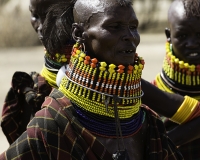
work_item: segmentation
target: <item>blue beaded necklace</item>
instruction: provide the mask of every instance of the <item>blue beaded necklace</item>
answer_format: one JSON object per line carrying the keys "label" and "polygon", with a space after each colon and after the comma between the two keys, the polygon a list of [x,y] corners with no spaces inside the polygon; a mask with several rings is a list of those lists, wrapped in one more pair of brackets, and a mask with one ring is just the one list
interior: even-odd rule
{"label": "blue beaded necklace", "polygon": [[[117,138],[116,134],[115,119],[109,117],[97,115],[95,114],[82,109],[82,108],[75,104],[73,104],[74,107],[76,111],[79,122],[87,129],[94,134],[104,137],[108,137]],[[145,118],[145,112],[143,112],[140,108],[140,111],[136,114],[134,115],[130,118],[120,120],[120,122],[122,134],[123,137],[127,137],[132,135],[139,131]]]}

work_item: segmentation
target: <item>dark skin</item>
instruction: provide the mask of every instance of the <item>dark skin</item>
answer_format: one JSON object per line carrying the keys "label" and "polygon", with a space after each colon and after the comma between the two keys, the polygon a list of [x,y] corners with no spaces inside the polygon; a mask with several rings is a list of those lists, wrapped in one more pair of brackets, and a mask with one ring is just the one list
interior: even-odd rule
{"label": "dark skin", "polygon": [[[134,11],[131,5],[121,7],[115,0],[110,0],[111,4],[104,6],[104,10],[97,13],[93,14],[87,18],[90,22],[85,24],[82,28],[82,23],[77,23],[75,24],[76,36],[84,35],[85,41],[86,50],[88,51],[89,56],[95,56],[99,58],[109,64],[113,63],[116,64],[120,64],[124,65],[133,64],[136,47],[138,46],[140,39],[139,35],[137,31],[138,21]],[[127,150],[131,159],[136,160],[143,160],[144,158],[146,138],[147,121],[145,121],[142,128],[139,132],[132,136],[124,139],[125,143],[125,147]],[[97,137],[106,147],[110,153],[114,153],[117,149],[117,139]],[[77,2],[77,5],[75,5],[75,13],[74,11],[75,23],[76,21],[76,17],[78,17],[82,10],[86,11],[88,6],[85,6]],[[94,11],[99,9],[94,6]],[[137,146],[133,150],[131,146]],[[131,50],[133,51],[126,52],[126,50]],[[128,18],[123,19],[125,15]],[[90,7],[92,6],[90,3]]]}
{"label": "dark skin", "polygon": [[172,5],[169,11],[168,16],[169,25],[170,29],[166,29],[167,34],[166,35],[172,45],[174,55],[181,60],[190,64],[198,65],[200,61],[200,26],[200,20],[199,18],[194,16],[189,16],[191,17],[186,16],[185,10],[182,2],[180,1],[175,1]]}
{"label": "dark skin", "polygon": [[31,23],[35,31],[37,32],[38,36],[38,37],[41,41],[41,43],[43,38],[42,31],[43,23],[44,23],[48,9],[51,5],[61,2],[66,1],[64,0],[30,0],[29,9],[31,13]]}
{"label": "dark skin", "polygon": [[[163,92],[148,82],[142,79],[141,84],[142,82],[142,88],[145,94],[142,98],[142,102],[146,104],[154,110],[160,114],[164,115],[168,117],[172,117],[174,113],[176,113],[177,110],[183,101],[184,99],[182,96],[170,94],[170,93]],[[49,6],[59,2],[62,2],[62,0],[58,1],[52,0],[43,1],[45,0],[30,0],[30,4],[29,8],[31,13],[31,23],[33,27],[38,34],[38,36],[42,41],[43,36],[42,35],[42,26],[46,16],[46,12]],[[135,28],[138,24],[136,24],[136,26],[133,25],[131,30]],[[116,28],[115,24],[110,28]],[[153,95],[159,95],[159,99],[155,96]],[[130,49],[134,50],[135,46]],[[173,139],[176,140],[176,138]]]}
{"label": "dark skin", "polygon": [[[200,19],[194,16],[187,17],[185,13],[185,10],[182,2],[180,1],[174,1],[170,7],[169,11],[168,12],[168,20],[170,28],[165,28],[165,32],[167,39],[172,45],[173,52],[175,56],[181,60],[190,64],[193,64],[198,65],[200,60],[200,26]],[[186,124],[177,126],[177,127],[170,131],[168,133],[169,136],[177,146],[187,143],[196,139],[200,138],[200,132],[199,128],[200,118],[197,118],[187,123]]]}
{"label": "dark skin", "polygon": [[[142,79],[142,88],[145,93],[142,99],[143,102],[148,105],[157,112],[164,115],[168,117],[171,117],[176,111],[179,107],[182,102],[183,102],[184,98],[180,96],[173,97],[172,94],[165,93],[161,91],[154,86],[148,82]],[[31,23],[33,27],[38,34],[38,37],[43,37],[42,34],[42,26],[45,20],[48,7],[56,3],[61,2],[66,0],[54,1],[56,0],[30,0],[29,11],[30,9],[31,15]],[[156,100],[154,95],[160,95],[159,100],[156,98]],[[166,107],[161,108],[160,106],[163,106],[163,104],[166,104]],[[133,50],[135,48],[134,46]],[[134,25],[133,28],[135,27]],[[151,92],[153,91],[154,93]]]}
{"label": "dark skin", "polygon": [[[41,43],[43,38],[42,33],[42,26],[46,17],[47,10],[49,6],[55,3],[55,1],[53,0],[46,0],[48,1],[41,0],[30,0],[29,9],[31,13],[31,23],[35,31],[37,32],[38,36],[38,37],[41,41]],[[22,130],[26,130],[26,127],[31,118],[34,117],[35,111],[32,111],[30,107],[24,107],[23,109],[23,113],[24,113],[21,118],[22,118],[22,122],[21,126]],[[24,103],[26,103],[25,101]]]}
{"label": "dark skin", "polygon": [[[164,115],[168,117],[172,117],[176,112],[179,107],[182,103],[184,99],[182,96],[168,93],[160,91],[160,90],[153,86],[148,82],[144,80],[142,80],[142,88],[145,94],[142,100],[143,103],[148,105],[149,106],[158,113]],[[199,137],[200,134],[193,134],[196,132],[191,132],[191,128],[192,124],[194,126],[198,124],[198,119],[195,119],[188,123],[179,126],[173,130],[169,132],[169,135],[176,145],[180,145],[187,142],[194,140],[194,139]],[[91,32],[90,33],[91,29],[90,27],[87,32],[81,31],[83,32],[79,35],[83,34],[84,38],[90,37],[89,38],[89,42],[95,42],[95,38],[96,35]],[[96,27],[98,23],[92,21],[94,16],[92,16],[91,20],[95,25],[92,26],[92,31],[96,30],[96,31],[100,32],[105,30],[106,29],[104,24],[102,19],[101,18],[100,25],[101,23],[100,28]],[[128,28],[128,25],[124,25],[129,23],[124,23],[124,24],[121,22],[113,23],[111,18],[111,27],[115,26],[114,28],[118,25],[117,29],[121,24],[121,29],[125,26]],[[93,44],[95,45],[91,45],[87,46],[89,51],[92,53],[91,56],[99,56],[94,53],[94,50],[96,43]],[[134,42],[134,38],[128,38],[126,43],[130,44],[133,42],[136,47],[137,45],[138,40]],[[137,34],[133,31],[132,33],[130,28],[125,30],[128,31],[126,35]],[[110,59],[106,62],[112,62],[113,57],[110,56]],[[126,61],[122,62],[118,62],[125,65],[127,65]],[[197,126],[194,130],[198,133],[198,129]],[[81,24],[78,28],[82,28],[84,30]],[[116,54],[112,54],[112,53],[109,55],[118,55]],[[159,97],[154,96],[159,94]],[[100,17],[103,16],[101,12]],[[136,27],[139,24],[135,24]],[[89,26],[85,26],[86,29]],[[163,108],[159,107],[163,105]],[[101,51],[98,53],[102,53]],[[115,63],[119,63],[117,62],[115,61]],[[180,135],[182,135],[181,137],[180,139]],[[88,35],[89,32],[89,36]],[[87,41],[86,44],[87,45]]]}

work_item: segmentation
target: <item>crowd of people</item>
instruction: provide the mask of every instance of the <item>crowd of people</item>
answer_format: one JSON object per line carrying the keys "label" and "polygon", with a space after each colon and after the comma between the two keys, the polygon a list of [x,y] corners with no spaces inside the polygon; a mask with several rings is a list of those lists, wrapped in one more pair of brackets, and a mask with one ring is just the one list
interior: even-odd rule
{"label": "crowd of people", "polygon": [[199,74],[200,70],[199,63],[199,22],[200,0],[174,0],[169,8],[168,15],[169,27],[165,31],[167,37],[166,52],[161,73],[156,76],[155,80],[151,83],[141,78],[145,60],[136,53],[137,47],[140,42],[140,36],[138,32],[139,21],[134,10],[134,3],[130,0],[61,0],[57,1],[51,0],[30,0],[31,23],[45,48],[44,65],[40,73],[33,72],[29,74],[22,72],[15,72],[11,81],[12,86],[7,94],[3,108],[1,126],[4,133],[10,145],[8,149],[0,155],[0,160],[9,159],[85,159],[93,160],[97,159],[132,160],[180,160],[184,159],[191,160],[199,159],[198,150],[199,133],[198,124],[200,120],[199,104]]}

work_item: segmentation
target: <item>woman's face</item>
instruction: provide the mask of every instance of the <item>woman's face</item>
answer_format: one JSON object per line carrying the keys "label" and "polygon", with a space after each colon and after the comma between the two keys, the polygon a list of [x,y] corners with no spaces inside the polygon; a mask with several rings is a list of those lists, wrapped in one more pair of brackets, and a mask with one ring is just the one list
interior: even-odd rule
{"label": "woman's face", "polygon": [[190,64],[196,64],[194,65],[200,64],[200,19],[195,17],[187,17],[183,15],[175,18],[174,19],[174,23],[171,23],[171,29],[170,27],[171,35],[171,42],[173,45],[173,51],[176,57]]}
{"label": "woman's face", "polygon": [[94,56],[100,61],[104,61],[110,64],[112,63],[118,65],[122,64],[126,66],[134,63],[134,60],[136,49],[140,41],[140,37],[137,30],[138,26],[138,20],[133,9],[130,5],[121,7],[119,4],[107,8],[104,12],[93,14],[89,19],[89,24],[84,33],[86,36],[86,42],[85,42],[87,54]]}
{"label": "woman's face", "polygon": [[38,36],[38,37],[41,41],[43,37],[42,34],[42,26],[46,17],[47,11],[50,6],[54,4],[59,2],[59,0],[30,0],[29,9],[31,13],[31,23],[35,31],[37,32]]}

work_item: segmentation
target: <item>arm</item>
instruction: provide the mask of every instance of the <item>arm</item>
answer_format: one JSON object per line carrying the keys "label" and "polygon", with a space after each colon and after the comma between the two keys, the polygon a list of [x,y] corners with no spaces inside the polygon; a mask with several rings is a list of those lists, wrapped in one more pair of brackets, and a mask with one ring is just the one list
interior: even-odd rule
{"label": "arm", "polygon": [[142,98],[142,102],[147,105],[152,109],[158,113],[167,117],[172,117],[176,112],[183,102],[184,101],[184,97],[176,94],[169,93],[162,91],[156,87],[154,85],[143,79],[141,81],[142,85],[142,89],[144,93],[144,95]]}
{"label": "arm", "polygon": [[[158,113],[170,118],[175,114],[183,102],[185,98],[177,94],[175,94],[164,92],[159,89],[150,83],[144,80],[142,80],[142,90],[144,91],[144,95],[142,99],[143,103],[147,105]],[[200,121],[199,113],[198,113],[200,109],[199,104],[198,104],[194,111],[193,118],[189,118],[189,122],[181,124],[172,130],[168,132],[168,135],[171,139],[177,146],[182,145],[189,142],[194,140],[200,138],[200,131],[199,127]]]}

